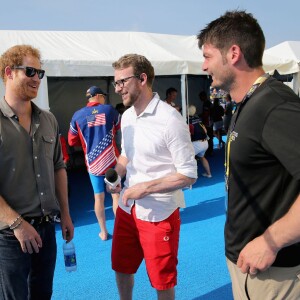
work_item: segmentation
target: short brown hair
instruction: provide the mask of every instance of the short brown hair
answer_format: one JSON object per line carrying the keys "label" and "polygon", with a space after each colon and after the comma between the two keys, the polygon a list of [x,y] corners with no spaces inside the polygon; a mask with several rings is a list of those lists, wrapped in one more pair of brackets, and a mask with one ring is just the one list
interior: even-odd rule
{"label": "short brown hair", "polygon": [[41,55],[39,50],[29,45],[15,45],[2,54],[0,58],[0,67],[1,77],[5,83],[6,81],[5,73],[5,69],[7,66],[11,67],[15,66],[22,65],[23,61],[23,58],[28,55],[35,57],[40,61],[41,59]]}
{"label": "short brown hair", "polygon": [[152,87],[155,75],[153,66],[147,58],[141,55],[135,54],[126,54],[120,58],[115,62],[112,65],[114,69],[122,69],[130,67],[130,66],[133,67],[134,75],[139,76],[144,72],[147,76],[147,80],[148,86]]}
{"label": "short brown hair", "polygon": [[222,54],[226,53],[230,47],[234,44],[239,46],[249,67],[254,68],[262,66],[262,61],[265,45],[265,38],[262,30],[256,19],[255,19],[251,13],[246,13],[246,11],[239,11],[228,11],[223,15],[217,19],[209,23],[197,36],[199,49],[201,49],[204,44],[211,44],[218,49],[219,49]]}

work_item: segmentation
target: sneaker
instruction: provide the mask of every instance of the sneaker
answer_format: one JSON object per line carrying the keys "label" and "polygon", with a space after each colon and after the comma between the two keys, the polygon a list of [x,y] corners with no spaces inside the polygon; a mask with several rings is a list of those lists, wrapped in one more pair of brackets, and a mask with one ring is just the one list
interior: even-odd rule
{"label": "sneaker", "polygon": [[203,177],[212,178],[212,175],[210,175],[206,173],[202,173],[202,175]]}
{"label": "sneaker", "polygon": [[56,215],[56,217],[55,215],[53,219],[54,221],[54,222],[58,223],[62,222],[61,221],[60,217]]}

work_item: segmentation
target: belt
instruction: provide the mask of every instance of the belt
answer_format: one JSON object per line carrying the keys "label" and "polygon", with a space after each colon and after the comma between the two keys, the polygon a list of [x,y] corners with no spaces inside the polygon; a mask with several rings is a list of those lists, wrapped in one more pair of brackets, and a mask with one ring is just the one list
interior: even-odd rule
{"label": "belt", "polygon": [[36,217],[24,217],[22,218],[33,226],[39,225],[45,223],[49,223],[54,222],[53,216],[49,215],[44,215],[46,216]]}

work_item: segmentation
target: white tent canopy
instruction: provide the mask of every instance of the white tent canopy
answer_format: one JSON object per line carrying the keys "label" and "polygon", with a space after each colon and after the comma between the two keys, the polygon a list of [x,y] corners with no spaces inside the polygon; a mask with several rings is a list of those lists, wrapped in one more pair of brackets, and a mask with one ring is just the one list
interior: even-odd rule
{"label": "white tent canopy", "polygon": [[[171,35],[137,32],[91,32],[37,31],[0,31],[1,38],[0,49],[1,54],[10,47],[17,44],[29,44],[40,49],[42,53],[43,65],[47,72],[47,76],[59,77],[64,76],[113,76],[113,70],[111,64],[120,57],[127,53],[137,53],[142,54],[150,60],[154,67],[156,75],[198,74],[207,74],[201,70],[203,59],[202,54],[198,47],[196,36]],[[267,72],[273,72],[275,67],[281,74],[285,74],[295,67],[292,61],[285,59],[279,59],[270,55],[264,55],[264,66]]]}
{"label": "white tent canopy", "polygon": [[275,46],[270,48],[265,51],[268,55],[273,55],[271,56],[279,57],[296,61],[298,63],[300,63],[300,41],[285,41]]}
{"label": "white tent canopy", "polygon": [[[47,31],[0,31],[1,36],[0,51],[1,54],[10,47],[17,44],[29,44],[41,50],[43,67],[46,71],[47,77],[90,77],[113,76],[113,72],[112,63],[126,53],[136,53],[145,55],[152,62],[156,76],[165,75],[206,74],[201,69],[201,64],[202,56],[201,52],[197,47],[197,41],[195,36],[185,36],[169,35],[135,32],[67,32],[59,31],[55,32]],[[43,80],[40,89],[38,97],[36,102],[43,108],[49,109],[49,105],[47,80]],[[186,91],[182,89],[182,102],[185,102]],[[185,82],[185,77],[182,75],[182,82]]]}
{"label": "white tent canopy", "polygon": [[205,74],[201,69],[200,62],[202,58],[201,53],[197,47],[197,41],[195,36],[184,36],[159,34],[136,32],[68,32],[58,31],[54,32],[48,31],[0,31],[1,37],[0,52],[2,53],[8,48],[16,44],[30,44],[42,51],[43,65],[47,72],[47,76],[59,77],[64,76],[113,76],[113,72],[112,63],[126,53],[137,53],[145,55],[152,63],[155,69],[156,75],[199,74]]}
{"label": "white tent canopy", "polygon": [[[202,52],[198,49],[196,36],[186,36],[159,34],[138,32],[78,32],[72,31],[68,32],[60,31],[0,31],[1,38],[0,49],[0,55],[9,48],[17,44],[29,44],[41,50],[43,67],[46,71],[46,75],[50,77],[88,77],[113,76],[113,72],[112,63],[126,53],[136,53],[144,55],[150,60],[154,67],[156,75],[181,75],[182,89],[181,88],[182,103],[185,103],[186,88],[185,83],[186,81],[185,74],[200,75],[205,75],[201,68],[203,60]],[[265,71],[272,73],[276,68],[281,74],[296,73],[297,64],[293,60],[275,57],[265,54],[263,60]],[[40,89],[37,102],[42,108],[49,109],[48,89],[47,80],[43,80]],[[0,94],[3,94],[3,84],[2,91],[0,86]]]}
{"label": "white tent canopy", "polygon": [[[286,41],[284,42],[279,44],[273,47],[266,50],[265,53],[272,56],[283,59],[287,59],[295,62],[297,65],[296,69],[291,72],[290,73],[290,74],[294,74],[293,83],[293,89],[299,96],[300,86],[300,74],[299,76],[300,68],[300,41]],[[281,74],[285,74],[287,73],[283,73]]]}

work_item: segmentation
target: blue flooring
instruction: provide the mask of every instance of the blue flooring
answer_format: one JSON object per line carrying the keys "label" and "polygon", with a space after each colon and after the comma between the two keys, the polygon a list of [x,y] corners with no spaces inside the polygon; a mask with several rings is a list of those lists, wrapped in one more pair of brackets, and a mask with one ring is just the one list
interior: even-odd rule
{"label": "blue flooring", "polygon": [[[176,300],[232,300],[231,284],[225,261],[223,228],[225,220],[224,189],[224,149],[214,149],[214,156],[208,158],[211,168],[213,177],[210,179],[201,177],[202,167],[198,164],[198,171],[199,177],[193,188],[184,190],[187,208],[181,209],[181,218],[182,222],[180,238],[178,273],[178,284],[176,288]],[[70,300],[101,299],[110,300],[119,299],[116,286],[114,273],[111,269],[110,253],[111,249],[111,239],[105,242],[101,241],[98,236],[99,229],[93,209],[94,203],[92,188],[86,170],[76,170],[69,173],[70,192],[70,208],[75,227],[75,235],[74,240],[77,258],[77,272],[67,273],[64,268],[61,231],[57,224],[57,234],[58,254],[54,280],[53,300]],[[146,272],[144,262],[136,274],[133,300],[156,300],[156,292],[150,285]],[[114,219],[111,205],[111,198],[107,194],[106,201],[106,209],[107,227],[111,234],[113,230]]]}

